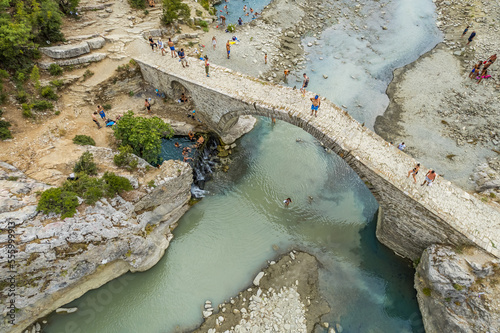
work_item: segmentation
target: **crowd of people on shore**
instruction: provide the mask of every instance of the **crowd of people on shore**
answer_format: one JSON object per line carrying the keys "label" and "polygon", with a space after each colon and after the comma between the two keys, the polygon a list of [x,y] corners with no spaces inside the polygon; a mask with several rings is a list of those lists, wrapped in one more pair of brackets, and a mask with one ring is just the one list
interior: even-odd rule
{"label": "crowd of people on shore", "polygon": [[105,127],[111,127],[115,125],[119,120],[122,116],[123,115],[118,115],[114,120],[106,116],[105,111],[103,106],[99,105],[97,105],[97,110],[92,113],[91,115],[93,122],[97,125],[98,129],[101,129],[102,127],[97,117],[98,116],[99,116]]}
{"label": "crowd of people on shore", "polygon": [[[494,54],[485,60],[481,60],[476,63],[473,67],[469,75],[469,78],[478,80],[477,83],[478,84],[484,79],[492,78],[488,73],[488,68],[497,60],[497,56],[498,55]],[[476,31],[472,31],[468,38],[466,45],[469,45],[477,35]],[[468,24],[461,36],[462,38],[467,34],[470,27]]]}

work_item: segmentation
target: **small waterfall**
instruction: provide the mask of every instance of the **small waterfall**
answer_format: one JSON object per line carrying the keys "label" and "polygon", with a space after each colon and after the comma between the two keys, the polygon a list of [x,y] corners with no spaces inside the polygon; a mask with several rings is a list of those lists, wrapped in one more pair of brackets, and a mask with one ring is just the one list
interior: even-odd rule
{"label": "small waterfall", "polygon": [[207,133],[203,146],[196,150],[192,158],[192,164],[194,180],[191,189],[191,193],[194,198],[202,198],[208,192],[204,190],[205,182],[211,179],[211,175],[215,168],[218,157],[217,158],[218,150],[217,150],[219,139],[215,133]]}

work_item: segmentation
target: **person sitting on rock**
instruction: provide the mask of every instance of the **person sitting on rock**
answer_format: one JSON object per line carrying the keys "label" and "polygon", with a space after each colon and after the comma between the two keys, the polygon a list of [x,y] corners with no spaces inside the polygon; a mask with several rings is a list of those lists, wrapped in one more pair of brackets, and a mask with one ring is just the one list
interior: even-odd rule
{"label": "person sitting on rock", "polygon": [[197,148],[203,145],[204,141],[204,137],[202,136],[200,136],[197,141],[196,145],[195,145]]}
{"label": "person sitting on rock", "polygon": [[191,131],[189,131],[188,136],[191,141],[195,140],[194,139],[194,133]]}

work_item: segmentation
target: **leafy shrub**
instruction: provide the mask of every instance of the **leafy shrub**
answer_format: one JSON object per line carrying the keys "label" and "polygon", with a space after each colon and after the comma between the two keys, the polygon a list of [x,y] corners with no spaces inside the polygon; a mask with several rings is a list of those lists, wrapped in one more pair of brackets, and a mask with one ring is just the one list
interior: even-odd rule
{"label": "leafy shrub", "polygon": [[85,203],[92,205],[101,199],[104,195],[104,181],[100,178],[95,178],[90,176],[83,173],[79,173],[76,180],[69,180],[65,182],[62,186],[63,190],[73,192],[85,200]]}
{"label": "leafy shrub", "polygon": [[203,13],[201,10],[197,9],[195,10],[196,16],[200,17],[204,14]]}
{"label": "leafy shrub", "polygon": [[[211,8],[210,5],[209,0],[201,0],[200,2],[203,8],[210,12],[210,8],[211,9],[215,9],[213,7]],[[212,15],[215,15],[211,13],[209,13]],[[197,15],[200,16],[202,15]]]}
{"label": "leafy shrub", "polygon": [[76,208],[78,205],[78,201],[76,193],[69,191],[65,191],[60,188],[50,188],[43,192],[40,200],[36,209],[46,214],[53,212],[57,214],[61,214],[61,218],[72,217],[76,212]]}
{"label": "leafy shrub", "polygon": [[205,32],[209,32],[209,28],[208,27],[204,27],[201,29]]}
{"label": "leafy shrub", "polygon": [[33,117],[33,115],[31,109],[31,105],[29,105],[25,103],[23,103],[22,106],[22,115],[27,118],[29,118]]}
{"label": "leafy shrub", "polygon": [[90,145],[95,146],[96,143],[92,137],[84,135],[76,135],[73,139],[73,143],[75,144],[84,146],[85,145]]}
{"label": "leafy shrub", "polygon": [[233,24],[228,24],[227,28],[226,28],[228,32],[234,32],[235,30],[235,25]]}
{"label": "leafy shrub", "polygon": [[50,84],[53,86],[57,88],[62,86],[64,85],[64,81],[62,80],[57,79],[55,80],[50,81]]}
{"label": "leafy shrub", "polygon": [[27,102],[28,98],[28,94],[23,90],[19,90],[16,95],[16,99],[19,103],[23,103]]}
{"label": "leafy shrub", "polygon": [[40,87],[40,80],[39,82],[40,77],[39,68],[35,65],[34,65],[31,72],[30,77],[30,79],[33,83],[36,89],[39,89]]}
{"label": "leafy shrub", "polygon": [[[11,124],[10,123],[6,121],[0,120],[0,140],[4,140],[12,138],[12,135],[9,129],[7,128],[11,126]],[[0,110],[0,118],[3,114],[3,110]]]}
{"label": "leafy shrub", "polygon": [[91,153],[87,151],[85,152],[84,152],[76,163],[73,169],[74,173],[84,173],[88,175],[97,175],[97,166],[94,162],[92,153]]}
{"label": "leafy shrub", "polygon": [[6,102],[7,98],[8,97],[6,93],[2,92],[0,92],[0,104],[4,104]]}
{"label": "leafy shrub", "polygon": [[48,69],[49,73],[53,76],[58,76],[62,75],[63,71],[62,67],[61,67],[58,65],[53,63],[53,64],[50,65]]}
{"label": "leafy shrub", "polygon": [[103,110],[110,110],[112,108],[111,104],[105,104],[101,106],[105,109]]}
{"label": "leafy shrub", "polygon": [[144,9],[145,7],[145,1],[143,0],[128,0],[130,7],[137,9]]}
{"label": "leafy shrub", "polygon": [[129,91],[129,96],[132,97],[136,94],[132,91]]}
{"label": "leafy shrub", "polygon": [[119,147],[119,149],[120,153],[116,154],[113,159],[116,166],[126,168],[130,170],[134,170],[137,166],[138,165],[138,161],[132,154],[133,150],[130,146],[126,145],[126,146]]}
{"label": "leafy shrub", "polygon": [[424,295],[429,297],[430,295],[431,297],[431,289],[429,288],[424,288],[423,287],[422,292]]}
{"label": "leafy shrub", "polygon": [[84,81],[88,79],[89,78],[94,75],[94,71],[93,73],[92,71],[88,69],[84,72],[83,77],[83,79]]}
{"label": "leafy shrub", "polygon": [[190,16],[190,9],[188,5],[184,3],[180,0],[163,0],[163,13],[162,20],[163,24],[167,25],[171,23],[180,17],[184,19],[184,20],[188,20]]}
{"label": "leafy shrub", "polygon": [[0,79],[4,79],[9,78],[9,74],[6,70],[0,69]]}
{"label": "leafy shrub", "polygon": [[123,64],[125,65],[121,65],[117,66],[116,71],[120,72],[127,71],[131,68],[130,67],[129,64]]}
{"label": "leafy shrub", "polygon": [[43,100],[39,100],[34,102],[31,104],[31,107],[37,110],[44,111],[42,110],[53,109],[53,107],[54,107],[52,103],[48,101]]}
{"label": "leafy shrub", "polygon": [[122,146],[130,146],[132,149],[134,154],[143,158],[150,163],[157,163],[159,159],[159,155],[161,150],[161,138],[169,138],[173,136],[173,131],[170,125],[164,122],[158,117],[147,118],[139,117],[134,117],[133,111],[128,111],[113,128],[115,136],[120,141]]}
{"label": "leafy shrub", "polygon": [[133,59],[130,59],[129,64],[132,66],[137,66],[137,62]]}
{"label": "leafy shrub", "polygon": [[206,28],[207,26],[208,28],[208,24],[207,21],[201,20],[199,22],[200,27]]}
{"label": "leafy shrub", "polygon": [[144,10],[143,14],[144,12],[144,15],[148,15],[149,13],[149,11],[148,10]]}
{"label": "leafy shrub", "polygon": [[41,91],[41,95],[45,98],[52,100],[57,100],[58,98],[57,94],[54,91],[51,86],[44,86]]}
{"label": "leafy shrub", "polygon": [[102,178],[106,184],[106,197],[113,197],[118,194],[124,191],[129,191],[133,189],[133,188],[130,182],[127,178],[115,175],[115,174],[110,172],[106,172]]}

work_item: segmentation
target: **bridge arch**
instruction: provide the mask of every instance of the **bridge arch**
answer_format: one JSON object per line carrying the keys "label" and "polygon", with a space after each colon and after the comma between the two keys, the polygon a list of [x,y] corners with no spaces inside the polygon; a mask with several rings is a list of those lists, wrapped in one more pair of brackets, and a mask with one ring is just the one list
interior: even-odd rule
{"label": "bridge arch", "polygon": [[310,101],[289,88],[272,84],[217,66],[211,66],[212,77],[207,78],[202,67],[198,68],[194,65],[185,69],[170,61],[163,61],[160,67],[148,58],[136,59],[146,81],[168,94],[173,92],[172,85],[174,80],[189,91],[198,108],[197,115],[211,128],[222,135],[234,124],[240,115],[273,116],[303,129],[336,153],[359,175],[380,205],[377,227],[377,239],[402,256],[413,259],[419,258],[424,249],[432,244],[475,245],[500,258],[500,249],[495,242],[500,239],[500,213],[442,178],[431,188],[416,186],[405,178],[408,170],[416,164],[415,160],[402,152],[359,123],[342,110],[329,101],[322,101],[318,117],[310,117]]}

